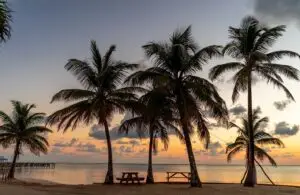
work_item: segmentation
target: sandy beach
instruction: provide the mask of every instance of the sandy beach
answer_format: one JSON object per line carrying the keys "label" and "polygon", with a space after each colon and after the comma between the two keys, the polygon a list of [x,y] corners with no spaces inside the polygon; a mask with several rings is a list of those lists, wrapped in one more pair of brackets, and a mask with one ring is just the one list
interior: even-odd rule
{"label": "sandy beach", "polygon": [[204,184],[202,188],[189,188],[188,185],[182,184],[169,184],[139,185],[118,185],[120,184],[110,185],[95,184],[93,185],[62,185],[54,184],[46,183],[48,184],[26,183],[17,183],[5,184],[1,183],[0,188],[1,194],[18,195],[20,194],[25,195],[73,195],[100,195],[98,194],[131,195],[141,194],[148,195],[153,195],[180,194],[184,195],[193,194],[200,194],[204,195],[208,194],[215,195],[222,195],[226,194],[237,195],[266,195],[270,194],[275,195],[300,194],[300,188],[295,187],[283,186],[273,186],[259,185],[254,188],[245,188],[238,184]]}

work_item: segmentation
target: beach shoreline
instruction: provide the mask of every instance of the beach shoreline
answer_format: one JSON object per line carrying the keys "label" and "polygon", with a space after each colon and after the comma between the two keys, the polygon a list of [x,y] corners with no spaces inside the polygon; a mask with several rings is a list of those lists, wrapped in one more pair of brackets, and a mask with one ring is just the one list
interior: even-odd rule
{"label": "beach shoreline", "polygon": [[223,194],[242,195],[253,195],[268,194],[277,195],[296,194],[300,194],[300,186],[290,186],[276,185],[276,186],[264,184],[259,184],[253,188],[244,187],[240,184],[216,183],[203,183],[203,188],[190,188],[188,184],[176,183],[167,184],[162,182],[150,185],[142,184],[127,185],[125,184],[103,185],[102,183],[83,185],[84,184],[75,185],[60,184],[43,180],[29,180],[15,180],[12,182],[0,183],[0,189],[3,194],[18,195],[18,194],[27,195],[41,195],[64,194],[68,195],[75,194],[90,195],[102,194],[116,194],[114,195],[122,194],[126,195],[133,194],[142,194],[149,195],[155,194],[159,195],[172,194],[210,194],[219,195]]}

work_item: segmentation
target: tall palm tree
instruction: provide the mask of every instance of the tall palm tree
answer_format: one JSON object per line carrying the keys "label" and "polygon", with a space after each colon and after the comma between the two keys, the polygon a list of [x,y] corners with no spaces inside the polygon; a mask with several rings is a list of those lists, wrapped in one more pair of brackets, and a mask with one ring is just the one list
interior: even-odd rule
{"label": "tall palm tree", "polygon": [[0,42],[4,42],[8,39],[10,38],[11,34],[11,26],[10,24],[12,20],[11,12],[12,12],[6,0],[0,0]]}
{"label": "tall palm tree", "polygon": [[294,100],[293,96],[283,83],[282,75],[290,79],[299,81],[299,71],[294,67],[287,65],[280,64],[273,62],[286,56],[291,57],[300,57],[298,53],[287,50],[282,50],[269,52],[270,49],[279,37],[281,37],[286,27],[282,25],[271,28],[264,26],[256,19],[254,17],[248,16],[243,19],[239,28],[229,27],[229,37],[231,40],[223,49],[223,54],[226,54],[238,61],[234,62],[231,62],[215,66],[210,71],[209,76],[211,80],[215,80],[221,76],[224,73],[228,71],[237,71],[233,77],[234,87],[232,97],[234,103],[237,99],[240,92],[247,91],[248,97],[248,106],[249,136],[250,143],[249,146],[249,153],[248,170],[246,179],[244,185],[253,187],[256,179],[256,173],[254,161],[254,137],[252,117],[252,84],[254,76],[258,76],[263,79],[281,89],[285,92],[288,98]]}
{"label": "tall palm tree", "polygon": [[218,93],[214,85],[205,79],[194,75],[196,72],[202,70],[202,65],[206,64],[211,57],[219,55],[218,46],[209,46],[199,50],[197,45],[191,35],[191,26],[182,31],[180,30],[175,31],[168,42],[151,42],[143,46],[145,53],[148,58],[153,60],[154,66],[143,71],[138,71],[129,77],[126,81],[134,85],[139,85],[151,82],[156,85],[164,87],[170,97],[175,103],[174,109],[178,113],[180,121],[180,126],[183,133],[190,165],[191,174],[191,178],[190,182],[192,187],[201,187],[201,182],[199,178],[196,164],[193,152],[190,135],[196,130],[199,135],[205,142],[207,148],[209,141],[209,132],[207,126],[207,121],[206,117],[209,116],[219,120],[222,119],[227,119],[227,109],[225,103]]}
{"label": "tall palm tree", "polygon": [[2,124],[0,127],[0,143],[5,149],[14,144],[15,146],[12,163],[8,174],[7,179],[13,179],[14,175],[16,162],[18,158],[22,153],[22,150],[24,147],[30,150],[33,154],[38,155],[42,153],[46,154],[48,149],[48,142],[46,137],[46,133],[52,133],[52,131],[44,126],[39,126],[39,124],[44,123],[45,119],[45,113],[33,113],[32,110],[36,106],[33,104],[23,104],[18,101],[11,101],[13,106],[13,111],[11,116],[0,110],[0,119],[2,120]]}
{"label": "tall palm tree", "polygon": [[[272,181],[265,172],[262,167],[259,163],[258,160],[262,161],[266,158],[272,166],[277,166],[275,160],[262,148],[259,146],[271,145],[275,145],[280,147],[284,147],[283,142],[279,139],[274,137],[263,130],[265,125],[270,121],[268,117],[259,118],[260,109],[254,109],[252,117],[253,126],[254,142],[254,147],[255,161],[260,167],[272,184]],[[242,151],[245,151],[245,159],[249,162],[249,146],[250,142],[249,135],[249,122],[247,118],[243,116],[242,121],[242,127],[241,127],[235,123],[231,122],[229,124],[229,128],[236,128],[238,133],[239,134],[234,143],[228,144],[226,149],[227,157],[227,161],[230,162],[234,156]],[[242,183],[247,173],[248,169],[246,169],[241,181]],[[249,165],[246,163],[246,167]]]}
{"label": "tall palm tree", "polygon": [[140,137],[144,137],[146,131],[149,136],[148,166],[146,181],[147,184],[151,184],[154,183],[154,180],[152,168],[152,152],[157,153],[158,141],[159,137],[167,151],[169,140],[168,134],[170,130],[172,131],[182,139],[183,138],[179,129],[174,125],[177,121],[174,117],[172,109],[174,106],[174,102],[166,96],[166,91],[162,88],[157,88],[149,91],[147,93],[140,97],[139,101],[140,105],[139,110],[135,110],[138,114],[132,118],[125,121],[120,125],[119,131],[128,133],[129,130],[136,130]]}
{"label": "tall palm tree", "polygon": [[54,95],[51,102],[64,101],[72,104],[55,112],[48,117],[47,124],[58,124],[58,129],[63,129],[64,132],[70,128],[74,130],[81,121],[87,125],[88,125],[97,120],[99,126],[104,126],[105,133],[107,141],[108,155],[108,169],[104,183],[109,184],[113,184],[113,164],[112,149],[109,131],[109,126],[108,122],[116,112],[124,113],[125,109],[135,105],[137,97],[133,92],[140,89],[137,87],[128,87],[120,88],[124,78],[129,71],[137,67],[137,64],[130,64],[112,59],[112,54],[115,50],[115,46],[113,44],[102,58],[95,41],[91,41],[91,46],[92,60],[90,64],[88,62],[75,59],[70,59],[65,66],[66,70],[71,72],[84,87],[81,89],[65,89],[60,91]]}

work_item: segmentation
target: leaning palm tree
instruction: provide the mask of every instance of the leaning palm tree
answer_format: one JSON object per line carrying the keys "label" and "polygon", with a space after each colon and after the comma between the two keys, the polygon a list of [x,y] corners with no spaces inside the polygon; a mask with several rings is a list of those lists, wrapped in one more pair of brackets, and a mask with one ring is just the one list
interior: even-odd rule
{"label": "leaning palm tree", "polygon": [[159,137],[164,146],[164,149],[167,150],[169,141],[168,133],[171,131],[177,135],[178,135],[181,140],[183,138],[179,129],[174,125],[178,121],[174,118],[174,114],[172,110],[174,106],[174,102],[166,96],[166,91],[162,88],[158,88],[149,90],[146,94],[142,95],[139,100],[140,105],[139,109],[134,111],[138,114],[132,118],[125,121],[120,125],[119,131],[127,133],[131,130],[136,130],[138,134],[141,138],[144,138],[145,131],[149,136],[148,166],[146,181],[147,184],[151,184],[154,183],[154,180],[152,168],[152,152],[157,153],[158,143]]}
{"label": "leaning palm tree", "polygon": [[230,70],[233,71],[237,71],[233,77],[234,87],[232,97],[234,103],[237,99],[240,92],[248,91],[248,106],[249,136],[250,143],[249,146],[249,153],[248,170],[244,185],[253,187],[256,179],[256,173],[254,161],[254,137],[252,117],[252,85],[255,75],[263,79],[279,88],[284,90],[288,98],[294,100],[293,96],[283,83],[282,75],[290,79],[299,81],[299,71],[294,67],[287,65],[280,64],[273,62],[286,56],[291,57],[300,57],[299,53],[287,50],[282,50],[270,52],[268,51],[285,30],[286,26],[278,26],[271,28],[264,26],[256,19],[250,16],[243,18],[240,28],[229,27],[229,37],[231,40],[223,49],[223,54],[226,54],[238,61],[234,62],[231,62],[215,66],[210,71],[209,76],[211,80],[215,80],[221,76],[224,73]]}
{"label": "leaning palm tree", "polygon": [[80,122],[82,122],[89,126],[95,119],[99,126],[104,126],[105,133],[107,141],[108,155],[108,169],[104,183],[109,184],[113,184],[113,164],[112,149],[109,131],[109,126],[108,121],[112,118],[114,113],[117,112],[123,113],[125,109],[135,105],[137,97],[133,92],[139,89],[138,87],[130,87],[120,88],[124,78],[129,71],[137,67],[137,64],[130,64],[112,59],[112,54],[115,50],[115,45],[111,46],[104,56],[101,56],[95,41],[91,41],[92,62],[89,64],[88,62],[75,59],[70,59],[65,66],[66,70],[71,72],[79,81],[83,87],[82,89],[65,89],[60,91],[54,95],[51,102],[64,101],[72,104],[55,112],[48,117],[47,122],[49,125],[57,124],[59,129],[63,129],[64,132],[70,128],[74,130]]}
{"label": "leaning palm tree", "polygon": [[146,56],[154,61],[154,66],[143,71],[138,71],[130,76],[127,80],[130,84],[138,86],[149,82],[156,86],[164,87],[169,96],[175,103],[174,109],[178,114],[181,128],[183,133],[190,165],[191,174],[191,178],[190,182],[192,187],[201,187],[201,182],[198,173],[190,137],[195,129],[199,135],[204,141],[207,148],[210,136],[207,126],[207,116],[220,120],[227,119],[227,109],[225,103],[218,93],[214,85],[205,79],[194,75],[196,72],[202,70],[202,66],[207,63],[210,58],[219,55],[218,46],[209,46],[199,50],[197,45],[191,35],[191,27],[189,27],[182,31],[175,31],[168,42],[151,42],[143,46]]}
{"label": "leaning palm tree", "polygon": [[[280,139],[274,137],[263,130],[265,126],[269,121],[268,117],[259,118],[260,109],[254,109],[252,117],[253,124],[254,142],[254,152],[255,156],[254,161],[257,163],[271,183],[274,184],[266,173],[263,168],[260,164],[258,160],[262,161],[266,158],[272,166],[277,166],[275,160],[262,148],[259,146],[271,145],[275,145],[280,147],[284,147],[284,145]],[[242,127],[232,122],[229,123],[229,128],[236,128],[239,135],[236,139],[235,142],[227,145],[226,152],[228,154],[227,161],[230,162],[234,156],[242,151],[245,151],[245,157],[246,161],[249,161],[249,147],[250,143],[249,134],[249,121],[245,116],[242,120]],[[241,182],[242,183],[249,169],[246,169]],[[246,168],[248,165],[246,162]],[[255,183],[256,185],[256,180]]]}
{"label": "leaning palm tree", "polygon": [[6,40],[10,38],[11,34],[11,26],[10,24],[12,20],[11,12],[12,12],[8,5],[7,1],[5,0],[0,0],[0,42],[6,41]]}
{"label": "leaning palm tree", "polygon": [[45,113],[33,113],[32,110],[36,106],[33,104],[23,104],[18,101],[12,101],[13,111],[11,116],[0,110],[0,119],[2,120],[2,124],[0,127],[0,143],[4,148],[8,148],[10,146],[14,144],[15,146],[12,163],[6,179],[13,179],[14,175],[16,162],[19,157],[22,153],[22,150],[24,147],[30,150],[33,154],[38,155],[42,153],[46,154],[48,149],[48,142],[46,136],[47,133],[51,133],[53,131],[43,126],[39,126],[39,124],[44,123],[45,117]]}

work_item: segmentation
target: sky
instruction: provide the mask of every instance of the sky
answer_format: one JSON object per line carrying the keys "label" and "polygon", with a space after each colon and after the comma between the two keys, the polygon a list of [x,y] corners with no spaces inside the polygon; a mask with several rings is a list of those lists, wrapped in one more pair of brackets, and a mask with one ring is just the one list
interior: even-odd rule
{"label": "sky", "polygon": [[[0,98],[0,109],[6,112],[11,112],[10,100],[19,100],[25,103],[35,103],[37,107],[36,111],[42,111],[48,114],[64,106],[62,103],[50,104],[51,97],[56,92],[65,88],[81,87],[74,77],[63,68],[67,60],[73,58],[89,60],[91,56],[89,49],[91,40],[96,40],[102,54],[113,44],[117,44],[117,49],[114,55],[115,59],[131,62],[146,62],[141,46],[150,41],[156,41],[167,40],[174,30],[192,25],[192,33],[198,44],[202,47],[214,44],[223,45],[228,42],[228,26],[238,26],[242,18],[247,15],[253,15],[270,26],[281,24],[287,25],[287,30],[284,35],[275,45],[273,49],[286,49],[295,51],[300,53],[300,46],[297,41],[300,31],[300,2],[296,0],[233,0],[229,1],[213,0],[208,1],[188,0],[184,1],[176,0],[154,0],[150,1],[136,0],[112,0],[108,1],[96,0],[83,1],[79,0],[8,0],[13,11],[12,35],[10,40],[0,46],[0,88],[2,92]],[[285,81],[286,85],[294,95],[296,102],[288,102],[283,92],[258,80],[253,90],[253,106],[261,108],[262,112],[261,116],[268,116],[270,121],[266,131],[282,139],[286,146],[285,148],[266,148],[279,164],[300,164],[300,159],[298,126],[300,122],[298,116],[300,108],[300,84],[292,81]],[[48,136],[50,144],[48,156],[35,157],[26,151],[20,160],[27,161],[84,162],[107,162],[106,142],[103,131],[95,125],[91,126],[82,125],[75,130],[64,133],[59,132],[53,127],[54,133]],[[114,161],[118,163],[147,163],[148,140],[139,140],[133,131],[126,139],[116,133],[118,126],[128,115],[115,115],[110,125],[113,142]],[[204,150],[203,145],[196,136],[192,138],[197,163],[206,164],[226,164],[225,145],[233,141],[236,135],[234,128],[229,130],[212,125],[211,130],[212,140],[208,150]],[[246,95],[242,94],[234,105],[231,100],[231,96],[233,85],[230,81],[231,74],[226,74],[223,78],[214,83],[225,100],[230,111],[230,118],[237,121],[245,113],[246,101]],[[170,145],[166,152],[161,146],[158,153],[154,158],[154,163],[188,163],[185,148],[175,136],[171,134]],[[229,62],[229,58],[211,60],[198,75],[207,79],[209,69],[218,63]],[[283,59],[280,63],[292,65],[296,67],[300,66],[300,59]],[[0,155],[10,158],[12,154],[12,149],[0,149]],[[240,155],[231,163],[244,163],[244,155]]]}

